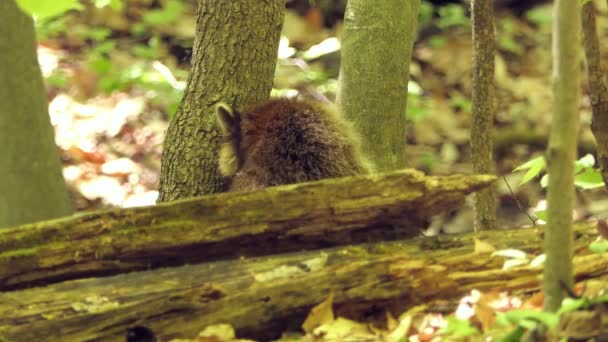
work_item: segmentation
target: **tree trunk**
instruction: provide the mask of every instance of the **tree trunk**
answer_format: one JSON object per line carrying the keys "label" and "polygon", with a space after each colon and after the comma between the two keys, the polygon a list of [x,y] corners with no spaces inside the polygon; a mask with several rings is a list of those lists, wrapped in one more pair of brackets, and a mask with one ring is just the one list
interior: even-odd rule
{"label": "tree trunk", "polygon": [[[491,174],[495,172],[493,153],[494,125],[494,66],[495,50],[492,0],[472,0],[471,6],[473,53],[472,125],[471,130],[471,157],[474,173],[484,173]],[[496,195],[492,186],[474,195],[474,230],[496,229]]]}
{"label": "tree trunk", "polygon": [[572,216],[574,204],[574,163],[576,156],[579,121],[579,66],[580,46],[579,35],[581,27],[580,1],[564,0],[556,0],[554,5],[553,22],[553,94],[554,98],[553,109],[554,113],[547,152],[547,159],[549,178],[547,199],[548,203],[547,215],[548,223],[545,232],[545,243],[546,263],[544,271],[545,310],[555,311],[560,307],[562,299],[567,295],[566,288],[572,289],[573,282],[572,271]]}
{"label": "tree trunk", "polygon": [[16,288],[87,276],[97,276],[129,271],[236,257],[251,256],[306,249],[315,249],[360,241],[374,241],[417,236],[430,216],[457,207],[468,193],[484,187],[494,181],[492,176],[472,176],[426,177],[420,172],[408,170],[382,175],[372,175],[330,180],[271,188],[254,192],[221,194],[149,207],[113,210],[87,214],[59,221],[43,222],[0,231],[0,289]]}
{"label": "tree trunk", "polygon": [[[113,277],[66,282],[48,287],[0,293],[0,340],[17,341],[123,341],[126,327],[137,325],[148,327],[164,341],[179,337],[192,338],[207,325],[225,323],[234,325],[238,336],[264,341],[274,339],[287,330],[299,330],[309,309],[325,299],[330,293],[334,293],[334,309],[337,315],[362,320],[378,319],[382,322],[386,321],[385,310],[397,316],[409,307],[439,301],[444,308],[447,300],[455,301],[474,289],[484,292],[497,291],[534,291],[540,288],[540,268],[524,265],[509,269],[501,269],[505,259],[475,250],[473,241],[478,238],[500,250],[514,246],[529,253],[530,259],[541,253],[543,226],[530,229],[485,231],[480,233],[417,239],[403,242],[362,245],[328,250],[228,261],[126,274]],[[608,258],[589,251],[588,244],[597,237],[595,224],[577,225],[577,255],[574,259],[577,280],[608,275]]]}
{"label": "tree trunk", "polygon": [[407,90],[409,75],[409,67],[412,54],[413,41],[416,35],[419,0],[349,0],[347,4],[342,45],[337,103],[345,117],[353,122],[357,131],[361,135],[364,154],[374,163],[378,171],[388,171],[402,168],[406,166],[405,141]]}
{"label": "tree trunk", "polygon": [[33,21],[31,17],[21,12],[14,0],[1,0],[0,5],[0,186],[0,227],[10,226],[68,215],[72,212],[66,187],[62,175],[58,150],[55,144],[53,131],[48,114],[46,95],[36,53],[36,40]]}
{"label": "tree trunk", "polygon": [[217,162],[217,151],[221,138],[217,128],[213,109],[215,104],[222,101],[238,106],[256,103],[268,98],[272,84],[284,11],[284,1],[278,0],[255,1],[245,0],[199,0],[197,11],[197,24],[191,71],[186,91],[174,118],[169,125],[164,141],[158,203],[219,192],[224,188],[224,182],[218,171]]}
{"label": "tree trunk", "polygon": [[592,113],[592,119],[591,128],[597,143],[597,153],[600,170],[606,187],[608,190],[608,85],[606,84],[605,75],[601,67],[601,61],[599,44],[596,26],[595,6],[593,1],[587,1],[582,9],[583,44],[585,52],[589,93],[591,101]]}

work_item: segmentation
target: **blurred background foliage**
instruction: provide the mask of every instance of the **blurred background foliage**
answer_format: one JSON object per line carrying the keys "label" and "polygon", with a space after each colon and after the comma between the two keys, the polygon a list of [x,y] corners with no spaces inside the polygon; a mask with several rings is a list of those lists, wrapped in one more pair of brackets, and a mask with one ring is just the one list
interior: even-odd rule
{"label": "blurred background foliage", "polygon": [[[156,197],[163,134],[178,105],[187,82],[196,22],[196,0],[56,0],[52,2],[17,0],[22,8],[34,15],[39,39],[39,58],[48,89],[49,110],[64,163],[64,174],[78,209],[153,204]],[[517,165],[543,154],[551,116],[551,2],[541,0],[496,0],[495,4],[496,60],[496,151],[498,173],[507,177],[499,185],[501,212],[511,226],[530,221],[514,204],[514,198],[525,208],[543,207],[543,191],[538,180],[520,187],[524,172],[511,173]],[[409,165],[435,175],[469,171],[469,132],[471,105],[471,41],[469,5],[465,0],[422,0],[408,91],[403,93],[408,99],[407,117],[410,122],[406,139]],[[345,0],[288,0],[272,96],[300,96],[326,101],[334,101],[340,60],[340,41]],[[608,207],[602,189],[579,195],[580,217]],[[581,108],[581,155],[594,151],[593,139],[589,130],[590,118],[589,98],[585,96]],[[600,9],[598,24],[600,40],[605,41],[608,34],[605,2],[598,2]]]}

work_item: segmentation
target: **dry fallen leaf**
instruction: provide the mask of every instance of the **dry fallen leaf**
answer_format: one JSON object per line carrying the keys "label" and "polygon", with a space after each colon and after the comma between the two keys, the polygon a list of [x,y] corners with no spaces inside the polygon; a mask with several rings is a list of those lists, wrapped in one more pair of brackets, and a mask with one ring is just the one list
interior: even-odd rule
{"label": "dry fallen leaf", "polygon": [[478,254],[491,253],[492,253],[496,251],[495,247],[491,244],[487,242],[482,241],[476,238],[474,238],[474,253]]}
{"label": "dry fallen leaf", "polygon": [[332,292],[325,300],[316,306],[312,308],[308,316],[304,322],[302,326],[303,330],[307,333],[312,333],[314,329],[324,324],[330,323],[334,321],[333,304],[333,300],[334,296]]}

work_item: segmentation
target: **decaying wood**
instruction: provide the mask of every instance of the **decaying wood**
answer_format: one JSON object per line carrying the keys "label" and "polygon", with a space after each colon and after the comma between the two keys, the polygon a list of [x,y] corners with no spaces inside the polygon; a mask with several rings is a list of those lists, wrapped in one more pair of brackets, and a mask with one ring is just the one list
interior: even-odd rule
{"label": "decaying wood", "polygon": [[[0,297],[0,340],[19,341],[115,341],[121,339],[127,327],[137,325],[147,326],[164,340],[178,336],[193,337],[208,324],[229,323],[235,327],[239,336],[268,340],[289,329],[298,329],[309,309],[333,293],[336,313],[358,319],[376,312],[384,318],[384,308],[399,314],[407,307],[427,302],[432,299],[454,299],[472,290],[529,291],[539,289],[542,267],[523,266],[502,271],[503,258],[474,252],[474,238],[492,244],[496,249],[515,248],[528,252],[531,258],[540,253],[543,235],[543,227],[529,229],[485,231],[477,235],[471,234],[433,238],[420,238],[398,243],[370,244],[362,246],[203,264],[140,272],[96,279],[70,281],[46,287],[2,293]],[[608,275],[608,258],[590,253],[588,246],[597,236],[596,225],[587,223],[575,227],[576,248],[575,271],[578,280]]]}
{"label": "decaying wood", "polygon": [[484,187],[494,181],[494,176],[469,176],[427,177],[413,169],[389,173],[330,180],[270,188],[254,192],[221,194],[146,207],[96,212],[75,217],[0,230],[0,289],[8,289],[87,276],[96,276],[232,257],[271,254],[288,251],[326,247],[378,238],[415,236],[430,216],[455,207],[461,203],[466,194]]}
{"label": "decaying wood", "polygon": [[591,130],[597,142],[597,157],[599,164],[602,177],[605,183],[606,188],[608,189],[608,86],[605,73],[602,68],[600,48],[596,24],[596,9],[593,1],[587,1],[582,7],[582,33],[587,71],[587,75],[589,87],[589,95],[591,102],[592,115]]}

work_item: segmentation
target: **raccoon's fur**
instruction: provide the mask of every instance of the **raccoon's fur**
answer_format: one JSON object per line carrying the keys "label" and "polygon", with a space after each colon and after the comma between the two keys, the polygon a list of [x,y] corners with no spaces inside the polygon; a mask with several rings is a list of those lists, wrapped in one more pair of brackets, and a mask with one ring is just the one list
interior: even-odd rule
{"label": "raccoon's fur", "polygon": [[224,138],[219,157],[219,166],[222,176],[231,177],[230,191],[252,190],[272,186],[369,173],[372,169],[361,154],[358,142],[349,124],[335,112],[322,104],[299,100],[279,98],[267,101],[245,111],[237,111],[222,102],[216,106],[217,121]]}

